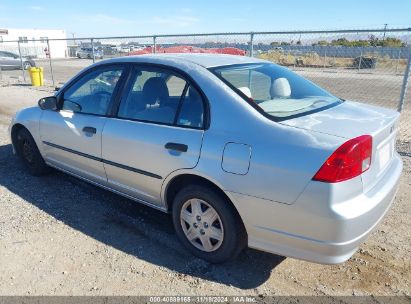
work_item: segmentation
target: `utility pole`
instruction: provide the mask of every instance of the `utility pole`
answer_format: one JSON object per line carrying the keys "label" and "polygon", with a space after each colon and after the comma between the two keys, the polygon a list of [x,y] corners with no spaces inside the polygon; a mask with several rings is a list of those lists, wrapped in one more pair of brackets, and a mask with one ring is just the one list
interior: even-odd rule
{"label": "utility pole", "polygon": [[384,24],[383,41],[382,39],[383,43],[385,40],[386,33],[387,27],[388,24]]}

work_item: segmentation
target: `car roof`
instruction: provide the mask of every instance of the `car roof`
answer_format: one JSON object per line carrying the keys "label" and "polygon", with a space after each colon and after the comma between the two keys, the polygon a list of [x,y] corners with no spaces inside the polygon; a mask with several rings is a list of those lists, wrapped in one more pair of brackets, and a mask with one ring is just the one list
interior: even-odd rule
{"label": "car roof", "polygon": [[112,62],[125,62],[123,61],[132,62],[143,62],[146,60],[150,62],[161,61],[165,60],[169,61],[170,60],[176,63],[193,63],[201,66],[207,68],[230,65],[238,64],[257,63],[262,63],[267,61],[251,57],[235,55],[215,54],[204,54],[182,53],[178,53],[174,54],[172,53],[166,54],[157,54],[139,55],[116,58],[109,60]]}

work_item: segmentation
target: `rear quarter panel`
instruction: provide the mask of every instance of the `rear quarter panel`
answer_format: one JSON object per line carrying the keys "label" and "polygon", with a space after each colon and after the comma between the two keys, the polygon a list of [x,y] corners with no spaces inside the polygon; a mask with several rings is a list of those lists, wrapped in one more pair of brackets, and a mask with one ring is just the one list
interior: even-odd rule
{"label": "rear quarter panel", "polygon": [[[330,154],[344,141],[340,138],[320,133],[313,133],[297,129],[281,126],[273,122],[266,122],[259,125],[251,123],[237,124],[233,129],[237,132],[223,132],[219,130],[210,130],[205,133],[200,161],[196,169],[211,175],[223,185],[225,191],[233,192],[288,204],[295,202],[300,194]],[[251,149],[250,163],[248,173],[243,175],[227,172],[221,168],[222,153],[227,142],[235,142],[249,145]]]}

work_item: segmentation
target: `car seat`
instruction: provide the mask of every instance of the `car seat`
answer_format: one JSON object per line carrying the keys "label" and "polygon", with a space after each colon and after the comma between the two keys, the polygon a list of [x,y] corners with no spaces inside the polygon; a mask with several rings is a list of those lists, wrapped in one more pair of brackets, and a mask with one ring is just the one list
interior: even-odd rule
{"label": "car seat", "polygon": [[169,92],[165,80],[161,77],[152,77],[146,81],[143,87],[141,100],[141,104],[145,105],[145,109],[138,113],[137,114],[137,118],[140,119],[150,121],[166,123],[172,123],[174,119],[175,113],[170,107],[164,106],[167,102],[169,98]]}

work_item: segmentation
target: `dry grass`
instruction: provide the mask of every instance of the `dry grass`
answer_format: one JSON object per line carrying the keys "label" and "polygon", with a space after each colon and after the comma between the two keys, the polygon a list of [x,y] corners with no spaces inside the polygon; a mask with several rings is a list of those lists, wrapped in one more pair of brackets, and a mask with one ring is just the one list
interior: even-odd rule
{"label": "dry grass", "polygon": [[[293,55],[295,54],[288,53],[281,51],[271,51],[269,52],[260,54],[258,57],[262,59],[268,60],[281,65],[288,66],[296,65],[297,66],[327,67],[344,68],[355,68],[353,65],[353,58],[335,57],[322,57],[315,52]],[[377,57],[377,62],[376,69],[388,71],[394,73],[404,73],[406,64],[406,59],[392,59],[388,55],[380,56],[370,53],[366,53],[364,57]]]}

